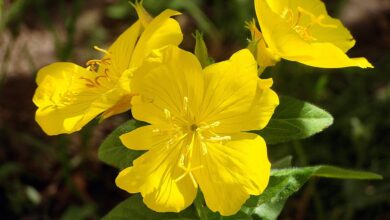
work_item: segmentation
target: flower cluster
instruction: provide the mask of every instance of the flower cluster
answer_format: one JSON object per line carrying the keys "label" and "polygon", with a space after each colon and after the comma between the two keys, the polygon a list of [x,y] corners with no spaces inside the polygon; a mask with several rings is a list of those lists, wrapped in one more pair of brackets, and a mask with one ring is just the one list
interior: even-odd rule
{"label": "flower cluster", "polygon": [[262,137],[249,131],[263,130],[279,103],[278,95],[271,89],[273,79],[261,79],[258,75],[259,68],[275,65],[281,58],[317,67],[334,68],[351,66],[372,67],[365,58],[350,58],[344,53],[354,45],[354,40],[346,28],[336,19],[329,17],[321,0],[255,0],[255,6],[261,33],[254,22],[249,22],[247,26],[251,31],[252,39],[247,49],[239,50],[228,60],[212,64],[203,68],[195,55],[178,47],[183,38],[178,22],[171,17],[181,13],[167,9],[154,18],[147,13],[139,2],[134,5],[140,19],[131,26],[106,50],[94,47],[105,55],[100,59],[87,61],[87,67],[65,62],[54,63],[41,69],[36,79],[38,86],[33,100],[37,107],[36,121],[47,134],[54,135],[78,131],[98,115],[102,119],[127,111],[131,108],[134,119],[149,123],[119,137],[128,149],[147,151],[134,161],[133,165],[121,171],[116,179],[116,186],[131,193],[141,193],[145,203],[150,209],[160,212],[180,212],[192,204],[200,189],[209,208],[225,216],[235,214],[250,196],[261,194],[267,186],[271,168],[268,160],[266,144]]}

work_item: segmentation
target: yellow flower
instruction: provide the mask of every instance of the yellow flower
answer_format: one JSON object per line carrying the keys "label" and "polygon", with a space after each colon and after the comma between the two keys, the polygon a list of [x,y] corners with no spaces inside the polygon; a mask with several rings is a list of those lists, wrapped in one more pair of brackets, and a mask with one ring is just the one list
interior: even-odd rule
{"label": "yellow flower", "polygon": [[133,150],[149,150],[134,162],[132,166],[121,171],[116,180],[116,184],[121,188],[131,193],[141,192],[147,207],[159,212],[178,212],[186,208],[193,202],[199,186],[204,195],[207,206],[213,211],[217,211],[224,215],[231,215],[237,212],[250,195],[260,195],[267,185],[270,173],[270,164],[267,157],[266,144],[260,136],[244,131],[257,130],[265,127],[279,102],[278,97],[270,88],[273,79],[264,80],[257,77],[257,64],[249,50],[244,49],[234,54],[229,60],[211,65],[203,69],[195,56],[174,46],[169,46],[163,49],[154,51],[141,67],[133,74],[132,87],[140,96],[134,97],[132,112],[136,119],[150,123],[152,125],[141,127],[120,137],[125,146]]}
{"label": "yellow flower", "polygon": [[65,133],[71,133],[79,130],[94,118],[102,113],[102,119],[129,110],[132,96],[130,85],[132,71],[140,65],[145,57],[153,50],[170,44],[177,45],[182,41],[182,35],[179,23],[170,17],[180,13],[170,10],[166,10],[153,19],[143,8],[140,3],[135,3],[135,7],[140,19],[119,36],[119,37],[107,51],[96,47],[94,48],[106,54],[99,60],[92,60],[87,62],[87,69],[73,63],[63,62],[54,63],[44,67],[39,71],[36,80],[38,87],[32,100],[38,108],[36,112],[36,120],[43,130],[50,135]]}
{"label": "yellow flower", "polygon": [[252,22],[249,26],[252,33],[252,40],[258,42],[257,52],[257,58],[259,65],[264,67],[274,65],[281,58],[302,63],[310,66],[326,68],[337,68],[353,66],[357,66],[362,68],[373,67],[365,58],[349,58],[345,53],[354,46],[355,41],[349,32],[338,19],[331,18],[327,13],[325,6],[320,0],[255,0],[255,9],[262,33],[261,34]]}

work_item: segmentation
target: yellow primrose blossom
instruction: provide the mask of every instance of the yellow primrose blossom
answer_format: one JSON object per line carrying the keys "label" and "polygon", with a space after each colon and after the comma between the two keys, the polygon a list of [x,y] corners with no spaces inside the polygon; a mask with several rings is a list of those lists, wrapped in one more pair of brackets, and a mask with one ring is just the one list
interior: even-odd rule
{"label": "yellow primrose blossom", "polygon": [[121,171],[116,179],[117,186],[131,193],[141,192],[147,207],[159,212],[179,212],[190,205],[196,196],[198,185],[203,193],[207,206],[213,211],[219,211],[223,216],[235,214],[251,195],[260,195],[269,183],[270,165],[267,156],[266,144],[260,136],[245,131],[258,130],[266,126],[279,102],[278,95],[271,89],[272,79],[259,79],[257,75],[257,64],[252,54],[246,49],[237,52],[227,61],[210,65],[203,70],[196,56],[172,45],[162,49],[154,51],[139,69],[135,71],[131,86],[139,96],[134,97],[132,110],[134,118],[151,124],[120,136],[121,141],[129,148],[135,150],[148,150],[145,154],[133,161],[133,165]]}
{"label": "yellow primrose blossom", "polygon": [[170,17],[180,13],[168,9],[153,19],[144,9],[138,2],[134,5],[140,19],[122,33],[107,51],[96,47],[94,48],[106,54],[102,59],[88,61],[86,68],[67,62],[57,62],[44,67],[39,71],[36,80],[38,87],[32,100],[38,108],[36,112],[36,120],[43,130],[50,135],[65,133],[71,133],[79,130],[94,118],[100,114],[103,119],[130,109],[130,105],[133,94],[130,87],[131,72],[140,65],[145,57],[153,50],[170,44],[177,45],[182,42],[182,35],[179,23]]}
{"label": "yellow primrose blossom", "polygon": [[337,68],[353,66],[357,66],[362,68],[373,67],[365,58],[349,58],[345,53],[354,46],[355,41],[349,32],[338,19],[334,19],[328,15],[324,4],[319,0],[255,0],[255,6],[257,17],[260,25],[261,33],[256,27],[254,23],[249,24],[252,35],[252,39],[258,43],[256,54],[259,65],[264,67],[274,65],[281,58],[302,63],[311,66],[325,68]]}

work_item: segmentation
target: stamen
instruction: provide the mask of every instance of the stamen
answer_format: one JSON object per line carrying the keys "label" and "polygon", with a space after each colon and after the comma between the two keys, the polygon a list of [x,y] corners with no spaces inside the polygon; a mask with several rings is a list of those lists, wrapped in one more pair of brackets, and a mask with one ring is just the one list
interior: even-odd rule
{"label": "stamen", "polygon": [[178,166],[180,167],[184,167],[184,164],[185,156],[186,155],[182,154],[181,153],[180,158],[178,162]]}
{"label": "stamen", "polygon": [[108,69],[105,69],[104,74],[104,75],[97,76],[95,77],[95,81],[97,85],[100,85],[99,81],[98,83],[99,79],[103,78],[101,79],[106,79],[110,80],[110,77],[108,75]]}
{"label": "stamen", "polygon": [[172,119],[170,111],[168,109],[164,109],[164,112],[166,120],[171,120]]}
{"label": "stamen", "polygon": [[94,88],[97,87],[96,83],[92,80],[84,77],[80,77],[80,79],[82,79],[86,81],[86,84],[85,85],[90,88]]}
{"label": "stamen", "polygon": [[193,171],[203,168],[203,165],[198,166],[193,168],[190,167],[190,163],[188,166],[189,167],[179,166],[179,167],[183,169],[185,172],[173,181],[175,182],[175,183],[179,181],[185,177],[187,175],[189,175],[194,186],[195,187],[197,187],[197,184],[195,179],[192,173]]}
{"label": "stamen", "polygon": [[229,141],[231,140],[231,136],[220,136],[216,135],[218,136],[213,136],[208,139],[208,141],[213,142],[219,142],[221,144],[224,142]]}
{"label": "stamen", "polygon": [[199,130],[205,130],[218,127],[221,124],[220,121],[216,121],[210,124],[204,123],[205,124],[201,126],[200,125]]}
{"label": "stamen", "polygon": [[[95,72],[97,72],[98,67],[103,64],[106,65],[110,65],[111,57],[106,57],[102,59],[94,59],[87,61],[86,65],[87,70]],[[108,51],[104,49],[97,47],[99,46],[94,46],[94,49],[107,55],[111,55],[112,54]],[[107,76],[108,69],[105,69],[104,71]],[[98,82],[97,84],[99,84]]]}
{"label": "stamen", "polygon": [[86,65],[88,66],[99,65],[100,65],[101,61],[101,60],[96,59],[92,59],[92,60],[87,61]]}
{"label": "stamen", "polygon": [[188,97],[184,97],[183,100],[183,108],[186,113],[188,112],[188,110],[189,102]]}
{"label": "stamen", "polygon": [[[310,31],[313,25],[318,25],[325,28],[337,28],[337,26],[335,25],[329,24],[325,24],[321,21],[326,17],[322,14],[316,17],[315,15],[299,6],[298,5],[297,10],[298,11],[296,16],[295,23],[294,22],[294,15],[293,11],[289,8],[285,8],[280,16],[287,21],[286,22],[290,24],[293,30],[294,29],[304,40],[309,41],[314,41],[318,39],[314,37],[313,37]],[[310,17],[310,23],[305,26],[301,25],[300,24],[300,20],[301,22],[302,15],[306,15]]]}
{"label": "stamen", "polygon": [[284,19],[286,19],[286,21],[292,25],[293,25],[293,18],[294,16],[292,10],[288,8],[285,8],[282,13],[281,17]]}
{"label": "stamen", "polygon": [[221,122],[220,124],[220,121],[216,121],[210,124],[210,128],[214,128],[220,126]]}
{"label": "stamen", "polygon": [[167,149],[168,149],[173,145],[179,142],[180,141],[188,135],[187,133],[182,134],[184,135],[179,136],[178,134],[179,130],[178,132],[177,130],[173,132],[177,133],[173,135],[173,137],[168,140],[166,144]]}
{"label": "stamen", "polygon": [[77,92],[67,91],[66,92],[58,94],[58,98],[53,97],[56,95],[52,94],[51,95],[49,99],[51,101],[52,105],[46,107],[50,107],[57,108],[64,107],[73,103],[76,99],[75,97],[79,94]]}
{"label": "stamen", "polygon": [[175,142],[176,136],[172,137],[174,138],[169,139],[166,145],[166,146],[169,150],[170,146],[172,146]]}

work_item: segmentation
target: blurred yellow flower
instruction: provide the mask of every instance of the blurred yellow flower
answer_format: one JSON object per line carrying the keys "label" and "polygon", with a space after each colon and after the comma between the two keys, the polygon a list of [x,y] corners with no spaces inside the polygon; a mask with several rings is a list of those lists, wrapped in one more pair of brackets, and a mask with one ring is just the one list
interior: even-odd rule
{"label": "blurred yellow flower", "polygon": [[141,157],[133,161],[133,165],[121,171],[116,180],[116,184],[121,188],[131,193],[141,192],[147,207],[159,212],[179,212],[189,206],[196,196],[198,185],[204,195],[207,206],[213,211],[217,211],[226,216],[237,212],[250,195],[260,195],[267,186],[270,173],[270,164],[267,157],[266,142],[259,136],[245,131],[262,129],[266,126],[279,102],[278,95],[271,89],[272,79],[259,79],[257,75],[257,64],[252,54],[246,49],[237,52],[227,61],[210,65],[203,70],[195,55],[173,46],[169,46],[163,49],[154,51],[139,69],[135,71],[132,83],[133,91],[140,95],[133,98],[132,112],[136,119],[150,123],[152,125],[141,127],[120,137],[126,147],[136,150],[148,150]]}
{"label": "blurred yellow flower", "polygon": [[262,34],[256,27],[254,23],[249,24],[252,35],[252,40],[258,43],[256,54],[259,65],[263,67],[271,66],[278,62],[281,58],[302,63],[311,66],[325,68],[337,68],[353,66],[357,66],[362,68],[373,67],[365,58],[349,58],[345,53],[354,46],[355,41],[349,32],[338,19],[331,18],[327,13],[325,6],[320,0],[255,0],[255,7]]}
{"label": "blurred yellow flower", "polygon": [[97,47],[94,48],[106,54],[99,60],[92,60],[87,62],[87,68],[68,62],[59,62],[48,65],[39,70],[36,80],[38,87],[33,98],[34,103],[38,107],[35,118],[38,123],[45,132],[50,135],[65,133],[71,133],[79,130],[94,118],[102,113],[102,119],[129,110],[132,96],[130,82],[133,70],[140,65],[145,57],[153,50],[170,44],[177,45],[181,43],[183,37],[178,22],[170,17],[180,13],[168,9],[153,19],[144,9],[138,1],[134,6],[138,14],[139,20],[121,34],[108,50],[104,50]]}

